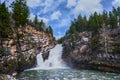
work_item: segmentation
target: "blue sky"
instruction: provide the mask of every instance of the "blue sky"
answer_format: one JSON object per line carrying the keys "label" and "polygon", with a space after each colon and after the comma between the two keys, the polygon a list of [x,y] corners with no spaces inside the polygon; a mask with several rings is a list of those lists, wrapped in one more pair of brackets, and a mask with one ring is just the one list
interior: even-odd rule
{"label": "blue sky", "polygon": [[[108,11],[110,11],[112,8],[112,6],[116,6],[114,7],[120,6],[120,0],[27,0],[27,5],[29,6],[30,12],[29,18],[32,19],[34,19],[34,16],[37,15],[38,15],[39,20],[44,19],[42,20],[46,23],[47,27],[48,25],[52,26],[54,32],[54,36],[57,38],[59,38],[65,34],[66,30],[68,30],[70,25],[71,21],[75,18],[80,14],[88,16],[92,13],[96,11],[96,12],[101,13],[104,9]],[[9,3],[14,0],[8,0],[9,2]],[[3,1],[5,0],[1,0]]]}

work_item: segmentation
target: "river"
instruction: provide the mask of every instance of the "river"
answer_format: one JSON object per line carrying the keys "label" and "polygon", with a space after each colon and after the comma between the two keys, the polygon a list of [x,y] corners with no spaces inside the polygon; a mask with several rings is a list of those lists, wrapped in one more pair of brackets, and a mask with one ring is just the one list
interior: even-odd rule
{"label": "river", "polygon": [[43,61],[42,57],[42,53],[38,54],[37,57],[37,66],[34,68],[26,70],[20,74],[17,78],[20,80],[120,80],[120,74],[113,73],[103,72],[96,71],[90,70],[80,70],[72,69],[67,66],[66,67],[64,60],[63,62],[61,58],[63,47],[62,49],[62,45],[58,44],[60,45],[57,45],[52,49],[50,51],[48,60],[44,61]]}

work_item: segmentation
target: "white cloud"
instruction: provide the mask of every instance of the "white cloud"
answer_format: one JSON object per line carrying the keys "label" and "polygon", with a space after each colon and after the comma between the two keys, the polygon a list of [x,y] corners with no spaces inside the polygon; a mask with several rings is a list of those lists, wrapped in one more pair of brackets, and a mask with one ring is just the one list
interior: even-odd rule
{"label": "white cloud", "polygon": [[39,6],[40,6],[41,2],[41,0],[27,0],[27,4],[28,6],[33,8]]}
{"label": "white cloud", "polygon": [[81,13],[80,12],[84,13],[84,15],[88,15],[96,11],[97,12],[102,12],[103,8],[102,4],[101,3],[100,4],[101,0],[93,0],[95,1],[91,0],[81,0],[77,1],[77,4],[73,10],[73,14],[76,16],[79,16],[77,15]]}
{"label": "white cloud", "polygon": [[44,7],[42,12],[45,13],[47,13],[49,9],[53,9],[52,8],[51,6],[55,3],[54,2],[53,0],[46,0],[43,4],[42,6]]}
{"label": "white cloud", "polygon": [[31,20],[34,20],[35,16],[32,12],[29,16],[30,21]]}
{"label": "white cloud", "polygon": [[120,6],[120,0],[114,0],[112,4],[112,5],[116,7]]}
{"label": "white cloud", "polygon": [[49,11],[49,13],[52,12],[58,8],[61,3],[65,2],[65,0],[27,0],[27,5],[32,8],[39,7],[43,8],[39,10],[40,15],[42,13],[43,14],[47,14]]}
{"label": "white cloud", "polygon": [[58,18],[62,15],[60,11],[58,11],[54,12],[51,16],[51,20],[53,20],[60,19]]}
{"label": "white cloud", "polygon": [[57,40],[64,36],[64,34],[62,32],[58,31],[57,34],[59,35],[55,35],[55,36]]}
{"label": "white cloud", "polygon": [[62,28],[60,27],[65,27],[69,26],[70,22],[70,19],[69,18],[65,18],[61,20],[60,21],[60,22],[58,26],[56,27]]}
{"label": "white cloud", "polygon": [[59,20],[58,19],[57,23],[53,24],[53,25],[55,29],[60,29],[64,28],[65,31],[68,27],[69,27],[71,22],[70,19],[71,18],[63,18]]}
{"label": "white cloud", "polygon": [[45,13],[44,14],[48,12],[53,11],[57,8],[58,8],[61,3],[65,1],[66,0],[45,0],[43,4],[41,4],[43,8],[43,10],[41,10],[41,13]]}
{"label": "white cloud", "polygon": [[[30,7],[35,8],[33,7],[41,6],[43,0],[25,0],[27,1],[27,5]],[[1,2],[2,2],[6,1],[8,6],[14,1],[16,0],[1,0]]]}
{"label": "white cloud", "polygon": [[66,7],[69,8],[70,8],[76,5],[76,0],[67,0],[67,4]]}

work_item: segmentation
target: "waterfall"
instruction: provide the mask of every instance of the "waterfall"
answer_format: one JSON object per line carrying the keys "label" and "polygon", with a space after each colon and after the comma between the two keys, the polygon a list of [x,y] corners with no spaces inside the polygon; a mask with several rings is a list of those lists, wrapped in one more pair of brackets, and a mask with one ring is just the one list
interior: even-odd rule
{"label": "waterfall", "polygon": [[62,55],[63,48],[61,44],[56,45],[53,49],[50,50],[49,56],[47,60],[43,61],[42,54],[43,53],[38,54],[37,57],[37,67],[35,68],[40,69],[54,69],[58,68],[56,69],[61,68],[66,68],[65,62],[63,61],[61,57]]}

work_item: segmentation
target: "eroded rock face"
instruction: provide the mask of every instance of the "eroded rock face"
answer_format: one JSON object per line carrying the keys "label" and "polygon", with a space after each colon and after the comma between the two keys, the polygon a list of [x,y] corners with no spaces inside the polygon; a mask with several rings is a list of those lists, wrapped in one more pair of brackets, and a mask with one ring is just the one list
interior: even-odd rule
{"label": "eroded rock face", "polygon": [[0,74],[0,80],[17,80],[13,77],[9,75],[1,74]]}
{"label": "eroded rock face", "polygon": [[44,52],[42,55],[44,62],[47,58],[48,60],[49,54],[49,50],[48,52]]}
{"label": "eroded rock face", "polygon": [[[90,32],[83,32],[79,33],[79,38],[73,41],[71,40],[71,36],[68,35],[64,38],[66,38],[63,44],[64,50],[63,49],[63,54],[62,56],[64,61],[68,62],[69,63],[67,64],[72,63],[73,67],[76,68],[81,69],[79,68],[84,69],[92,69],[99,70],[103,71],[116,72],[120,73],[120,60],[119,62],[120,58],[120,27],[112,29],[107,28],[109,29],[107,29],[101,30],[99,37],[100,44],[96,50],[92,50],[90,44],[90,40],[91,36]],[[71,45],[72,41],[74,44],[75,45]]]}
{"label": "eroded rock face", "polygon": [[37,31],[35,28],[30,25],[27,25],[25,29],[24,30],[20,29],[19,30],[20,37],[19,41],[17,41],[16,36],[15,34],[14,36],[14,34],[10,36],[10,38],[2,40],[0,47],[0,49],[4,49],[2,50],[2,54],[0,54],[0,73],[10,74],[11,75],[15,72],[20,72],[24,70],[35,66],[36,64],[36,55],[41,52],[43,53],[43,56],[44,60],[48,58],[49,54],[49,50],[54,47],[55,44],[54,43],[52,40],[52,37],[47,34],[44,32]]}
{"label": "eroded rock face", "polygon": [[88,46],[86,45],[82,45],[84,46],[81,46],[79,50],[80,50],[80,53],[85,53],[85,51],[86,51]]}

